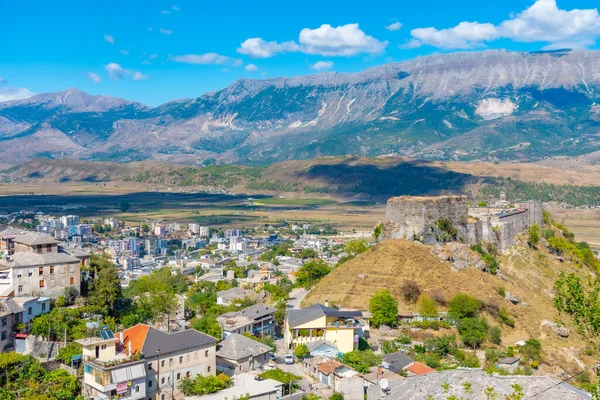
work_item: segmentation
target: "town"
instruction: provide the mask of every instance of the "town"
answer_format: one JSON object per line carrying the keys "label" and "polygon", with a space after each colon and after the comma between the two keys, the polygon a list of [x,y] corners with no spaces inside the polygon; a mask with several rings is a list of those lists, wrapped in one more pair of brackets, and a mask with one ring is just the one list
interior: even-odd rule
{"label": "town", "polygon": [[[262,226],[221,229],[192,222],[146,221],[138,225],[126,224],[114,218],[86,218],[75,215],[50,215],[22,210],[3,217],[8,226],[0,232],[0,307],[1,335],[0,348],[6,354],[16,354],[10,365],[34,362],[59,375],[55,382],[66,392],[59,398],[110,399],[367,399],[392,398],[424,387],[448,393],[450,381],[468,391],[476,390],[517,396],[547,389],[556,398],[590,398],[582,389],[564,384],[558,388],[550,376],[544,381],[529,379],[541,363],[541,342],[533,337],[506,347],[501,346],[501,327],[489,325],[481,314],[495,315],[501,325],[515,326],[509,309],[522,302],[520,296],[501,289],[507,305],[487,304],[466,294],[456,293],[450,300],[423,293],[415,281],[405,281],[397,291],[411,309],[401,309],[389,290],[377,290],[362,308],[347,308],[331,299],[304,305],[305,296],[327,275],[388,240],[424,242],[436,246],[462,246],[481,258],[468,261],[488,275],[502,274],[488,242],[491,234],[498,238],[497,247],[507,248],[543,226],[541,204],[532,202],[514,208],[503,195],[490,207],[482,202],[469,207],[464,197],[409,198],[390,199],[386,215],[370,235],[358,239],[326,226],[281,223]],[[482,219],[503,229],[490,231],[481,243]],[[557,337],[569,337],[569,329],[547,322]],[[6,387],[20,398],[19,389],[7,380]],[[439,256],[456,267],[459,256],[445,257]],[[439,329],[456,334],[430,335]],[[467,241],[457,236],[472,234]]]}

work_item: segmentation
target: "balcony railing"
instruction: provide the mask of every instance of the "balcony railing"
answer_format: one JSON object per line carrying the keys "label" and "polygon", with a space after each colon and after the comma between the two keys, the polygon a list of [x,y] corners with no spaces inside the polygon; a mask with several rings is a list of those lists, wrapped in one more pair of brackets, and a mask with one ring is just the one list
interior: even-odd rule
{"label": "balcony railing", "polygon": [[101,360],[94,357],[87,356],[84,358],[85,362],[92,364],[103,369],[113,368],[116,367],[137,362],[145,358],[138,353],[133,354],[133,355],[122,358],[118,358],[106,360]]}

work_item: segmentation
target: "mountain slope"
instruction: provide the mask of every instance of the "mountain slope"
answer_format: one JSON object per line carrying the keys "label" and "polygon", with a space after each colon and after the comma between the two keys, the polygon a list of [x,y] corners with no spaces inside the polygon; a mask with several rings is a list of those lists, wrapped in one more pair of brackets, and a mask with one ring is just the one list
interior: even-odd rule
{"label": "mountain slope", "polygon": [[0,163],[20,163],[40,154],[52,157],[129,161],[149,158],[191,164],[212,158],[227,162],[262,162],[330,155],[360,154],[365,155],[396,154],[434,159],[532,159],[555,154],[571,155],[588,153],[599,148],[600,103],[600,52],[559,50],[550,52],[523,53],[491,51],[428,56],[405,62],[388,64],[352,74],[326,72],[315,75],[261,80],[243,79],[222,90],[195,98],[169,102],[152,109],[136,103],[99,96],[90,96],[76,90],[35,96],[24,100],[0,103],[0,141],[7,142],[32,135],[40,129],[58,129],[83,150],[44,151],[42,144],[35,143],[29,154],[2,154]]}

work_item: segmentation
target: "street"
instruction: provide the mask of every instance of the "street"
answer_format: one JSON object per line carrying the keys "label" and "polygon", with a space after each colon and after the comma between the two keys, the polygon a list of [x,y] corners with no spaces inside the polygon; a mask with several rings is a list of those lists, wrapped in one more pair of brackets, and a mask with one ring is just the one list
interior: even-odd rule
{"label": "street", "polygon": [[308,293],[308,290],[301,288],[296,288],[291,291],[289,295],[290,297],[287,303],[287,308],[290,309],[299,309],[301,303],[305,297]]}

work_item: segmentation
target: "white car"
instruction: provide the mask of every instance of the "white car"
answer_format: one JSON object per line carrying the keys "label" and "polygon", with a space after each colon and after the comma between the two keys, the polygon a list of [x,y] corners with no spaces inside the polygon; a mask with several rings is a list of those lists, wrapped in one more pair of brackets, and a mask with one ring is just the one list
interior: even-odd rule
{"label": "white car", "polygon": [[284,356],[284,363],[287,364],[294,364],[294,356],[290,354],[288,354]]}

